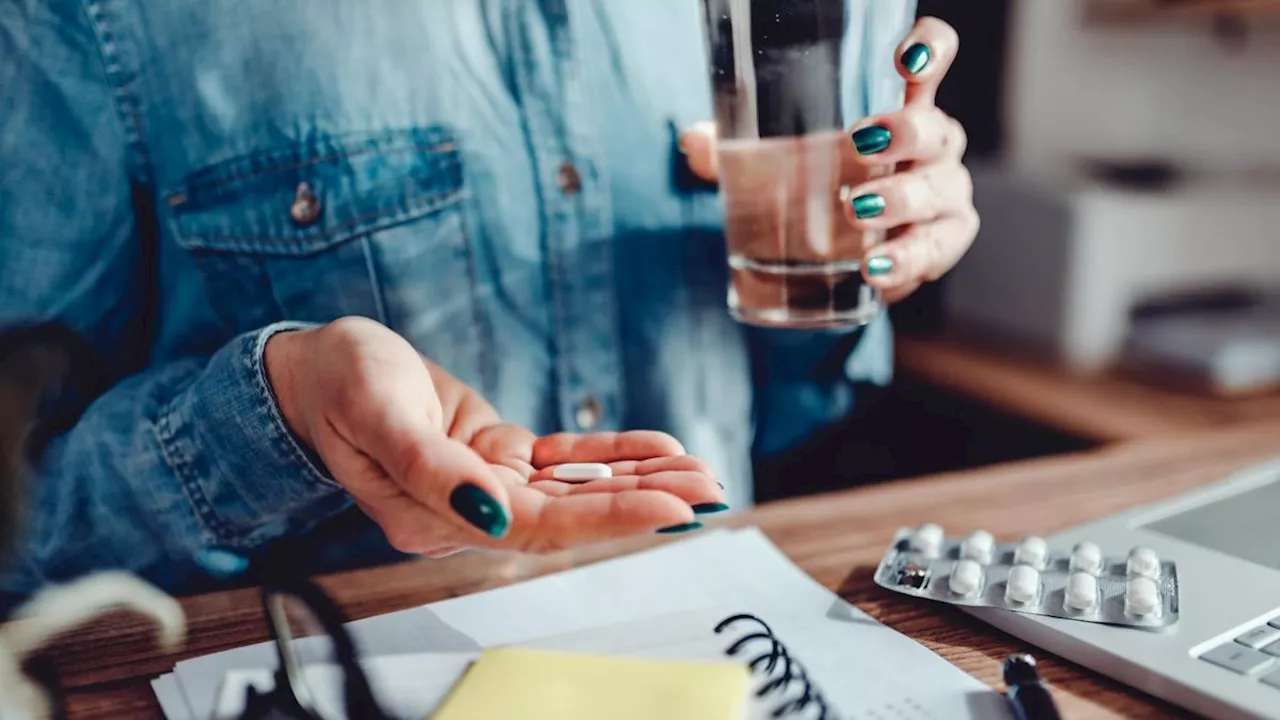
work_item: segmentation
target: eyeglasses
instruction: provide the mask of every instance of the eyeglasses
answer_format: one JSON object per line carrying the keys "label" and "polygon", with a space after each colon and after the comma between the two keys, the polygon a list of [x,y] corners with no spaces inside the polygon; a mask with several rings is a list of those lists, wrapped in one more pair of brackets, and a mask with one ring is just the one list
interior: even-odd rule
{"label": "eyeglasses", "polygon": [[[262,590],[264,612],[276,647],[278,666],[275,671],[274,685],[270,691],[262,692],[251,686],[247,691],[241,720],[334,720],[338,718],[392,720],[381,708],[375,698],[367,677],[359,663],[355,646],[345,627],[346,618],[340,609],[316,584],[305,578],[276,575],[275,579],[264,581]],[[328,680],[334,673],[341,676],[331,678],[342,691],[341,707],[332,707],[332,700],[318,696],[312,689],[318,678]]]}

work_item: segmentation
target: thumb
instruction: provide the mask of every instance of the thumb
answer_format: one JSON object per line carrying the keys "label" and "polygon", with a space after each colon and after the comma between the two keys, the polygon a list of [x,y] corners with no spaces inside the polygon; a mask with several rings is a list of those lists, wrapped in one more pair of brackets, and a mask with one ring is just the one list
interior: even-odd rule
{"label": "thumb", "polygon": [[685,130],[680,136],[679,147],[686,156],[690,170],[706,181],[715,183],[718,179],[718,166],[716,152],[716,127],[713,122],[705,121],[696,123]]}
{"label": "thumb", "polygon": [[[465,444],[450,438],[413,399],[414,393],[389,392],[371,394],[368,398],[369,406],[378,408],[375,421],[352,423],[359,428],[355,445],[368,454],[407,498],[427,507],[438,517],[449,521],[474,542],[505,537],[510,525],[509,499],[505,487],[485,460]],[[424,377],[427,371],[419,366]]]}

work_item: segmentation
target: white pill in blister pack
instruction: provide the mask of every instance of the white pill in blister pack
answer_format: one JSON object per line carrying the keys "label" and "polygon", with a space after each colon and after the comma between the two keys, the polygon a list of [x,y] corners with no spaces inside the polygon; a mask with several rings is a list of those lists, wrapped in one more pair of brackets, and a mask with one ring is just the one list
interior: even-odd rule
{"label": "white pill in blister pack", "polygon": [[1129,578],[1125,593],[1125,612],[1130,615],[1145,616],[1155,613],[1160,607],[1160,600],[1158,588],[1152,579],[1144,576]]}
{"label": "white pill in blister pack", "polygon": [[1064,603],[1070,609],[1081,611],[1091,610],[1097,604],[1098,588],[1098,578],[1090,572],[1078,571],[1071,574],[1068,580],[1064,597]]}
{"label": "white pill in blister pack", "polygon": [[982,576],[982,567],[976,560],[969,558],[963,558],[955,562],[949,580],[949,589],[955,594],[965,596],[975,592],[981,584]]}
{"label": "white pill in blister pack", "polygon": [[1078,571],[1095,575],[1102,571],[1102,552],[1097,544],[1088,541],[1084,541],[1076,544],[1073,549],[1068,568],[1073,571]]}
{"label": "white pill in blister pack", "polygon": [[1035,568],[1026,564],[1019,564],[1012,567],[1007,578],[1005,596],[1009,602],[1017,604],[1026,604],[1032,602],[1039,596],[1040,572]]}
{"label": "white pill in blister pack", "polygon": [[946,537],[939,525],[928,523],[915,527],[899,528],[873,576],[877,585],[899,593],[961,606],[1001,608],[1012,612],[1128,627],[1163,628],[1178,623],[1180,602],[1177,566],[1148,548],[1138,547],[1111,554],[1090,540],[1059,546],[1052,545],[1048,538],[1032,535],[1003,543],[984,530],[975,530],[956,537]]}
{"label": "white pill in blister pack", "polygon": [[1043,538],[1036,536],[1028,536],[1022,540],[1015,552],[1014,560],[1016,564],[1029,566],[1038,571],[1044,568],[1048,552],[1047,543]]}
{"label": "white pill in blister pack", "polygon": [[1151,548],[1135,547],[1130,551],[1127,564],[1127,573],[1131,576],[1137,576],[1151,578],[1158,578],[1161,573],[1161,567],[1159,557]]}
{"label": "white pill in blister pack", "polygon": [[554,479],[566,481],[587,481],[612,477],[612,470],[610,466],[602,463],[568,463],[556,466],[553,470]]}
{"label": "white pill in blister pack", "polygon": [[965,538],[960,547],[960,554],[962,558],[971,559],[983,565],[990,564],[995,543],[993,535],[987,531],[979,529],[972,532]]}
{"label": "white pill in blister pack", "polygon": [[943,529],[938,524],[927,523],[918,527],[913,534],[910,546],[916,551],[931,557],[937,555],[944,539]]}

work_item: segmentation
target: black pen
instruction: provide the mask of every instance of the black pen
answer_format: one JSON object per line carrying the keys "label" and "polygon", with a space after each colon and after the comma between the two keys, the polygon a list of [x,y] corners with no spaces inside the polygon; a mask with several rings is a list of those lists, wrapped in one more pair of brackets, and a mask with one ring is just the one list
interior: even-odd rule
{"label": "black pen", "polygon": [[1026,653],[1007,657],[1003,666],[1003,678],[1007,687],[1006,694],[1012,706],[1015,717],[1019,720],[1060,720],[1060,715],[1047,687],[1042,681],[1037,670],[1034,658]]}

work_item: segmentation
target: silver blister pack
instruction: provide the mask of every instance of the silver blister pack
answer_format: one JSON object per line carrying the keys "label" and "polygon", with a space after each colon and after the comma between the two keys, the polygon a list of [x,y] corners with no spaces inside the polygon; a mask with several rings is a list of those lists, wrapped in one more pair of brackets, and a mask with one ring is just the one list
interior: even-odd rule
{"label": "silver blister pack", "polygon": [[979,529],[962,538],[947,538],[939,525],[926,524],[916,528],[900,528],[875,573],[875,583],[894,592],[958,605],[1000,608],[1017,612],[1124,626],[1158,628],[1176,623],[1179,611],[1177,570],[1173,562],[1161,559],[1149,548],[1133,547],[1126,556],[1104,554],[1094,543],[1082,542],[1070,549],[1050,548],[1042,538],[1031,536],[1013,544],[996,542],[990,533]]}

